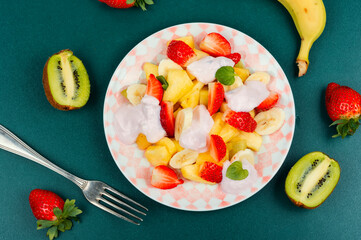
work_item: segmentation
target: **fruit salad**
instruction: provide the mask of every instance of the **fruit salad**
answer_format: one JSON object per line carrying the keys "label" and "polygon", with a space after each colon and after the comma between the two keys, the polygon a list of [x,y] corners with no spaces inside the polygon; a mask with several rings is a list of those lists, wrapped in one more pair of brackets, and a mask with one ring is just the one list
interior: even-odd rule
{"label": "fruit salad", "polygon": [[167,57],[156,64],[148,62],[143,64],[147,84],[132,84],[122,91],[122,96],[127,99],[118,109],[115,114],[115,129],[119,140],[125,144],[137,144],[138,148],[144,150],[144,156],[153,167],[151,177],[149,181],[152,186],[161,189],[169,189],[174,188],[186,181],[193,181],[206,184],[219,184],[223,192],[234,194],[241,194],[245,189],[250,187],[257,180],[257,172],[254,166],[255,162],[255,153],[260,150],[263,141],[262,136],[272,134],[281,128],[285,119],[285,112],[277,106],[281,94],[267,88],[271,78],[267,72],[256,72],[252,73],[242,63],[241,54],[233,51],[231,45],[227,39],[218,33],[208,33],[198,44],[194,42],[193,36],[187,36],[172,40],[167,43],[166,49]]}

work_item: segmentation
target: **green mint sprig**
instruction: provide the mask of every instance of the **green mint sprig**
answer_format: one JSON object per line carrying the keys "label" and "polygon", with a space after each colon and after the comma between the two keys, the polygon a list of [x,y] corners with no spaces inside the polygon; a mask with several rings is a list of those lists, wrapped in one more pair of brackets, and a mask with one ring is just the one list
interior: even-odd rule
{"label": "green mint sprig", "polygon": [[242,180],[248,177],[249,173],[248,170],[242,168],[242,162],[240,161],[235,161],[229,166],[226,172],[226,177],[227,177],[233,180]]}

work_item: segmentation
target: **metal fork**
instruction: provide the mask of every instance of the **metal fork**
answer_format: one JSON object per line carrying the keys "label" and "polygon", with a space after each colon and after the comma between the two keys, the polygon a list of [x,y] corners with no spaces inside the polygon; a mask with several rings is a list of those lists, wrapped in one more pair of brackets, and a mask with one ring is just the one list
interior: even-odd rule
{"label": "metal fork", "polygon": [[[147,211],[149,210],[140,204],[121,193],[104,183],[99,181],[90,181],[82,179],[60,168],[42,156],[26,144],[6,128],[0,125],[0,148],[36,162],[56,172],[70,180],[82,189],[84,195],[87,200],[94,205],[122,219],[137,225],[140,225],[139,221],[143,221],[141,218],[119,206],[120,205],[143,215],[147,214],[133,207],[124,201],[125,200]],[[134,218],[134,220],[124,216],[115,210],[120,211]]]}

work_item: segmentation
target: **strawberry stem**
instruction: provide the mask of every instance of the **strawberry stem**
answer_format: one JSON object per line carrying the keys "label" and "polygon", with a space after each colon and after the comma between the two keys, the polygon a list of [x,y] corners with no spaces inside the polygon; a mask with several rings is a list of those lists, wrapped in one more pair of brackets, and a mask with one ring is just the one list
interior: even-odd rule
{"label": "strawberry stem", "polygon": [[347,135],[353,136],[352,135],[355,133],[359,126],[360,125],[359,118],[352,118],[350,119],[340,119],[333,122],[330,126],[332,126],[336,125],[337,134],[336,134],[331,137],[335,138],[341,136],[343,140]]}

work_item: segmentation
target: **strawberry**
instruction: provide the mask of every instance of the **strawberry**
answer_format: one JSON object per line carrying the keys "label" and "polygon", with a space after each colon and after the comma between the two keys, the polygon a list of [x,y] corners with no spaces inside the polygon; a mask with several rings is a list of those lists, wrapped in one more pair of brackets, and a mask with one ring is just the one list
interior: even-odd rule
{"label": "strawberry", "polygon": [[169,44],[167,50],[167,57],[183,67],[187,65],[192,59],[196,57],[196,55],[193,49],[188,45],[185,42],[176,40],[172,40]]}
{"label": "strawberry", "polygon": [[213,32],[206,35],[206,37],[201,41],[200,46],[199,44],[201,50],[215,57],[220,56],[226,56],[230,54],[231,54],[231,46],[229,42],[223,36],[218,33]]}
{"label": "strawberry", "polygon": [[337,134],[332,137],[340,136],[343,138],[349,135],[353,135],[358,128],[360,124],[359,120],[361,113],[361,95],[353,89],[346,86],[341,86],[335,83],[329,83],[326,90],[325,99],[326,109],[329,116],[333,122],[330,126],[336,125]]}
{"label": "strawberry", "polygon": [[256,108],[257,111],[265,111],[270,109],[274,107],[278,101],[279,99],[279,94],[277,92],[273,92],[273,90],[266,99],[258,106]]}
{"label": "strawberry", "polygon": [[232,53],[225,56],[226,57],[234,61],[235,65],[236,64],[241,60],[241,55],[238,53]]}
{"label": "strawberry", "polygon": [[113,8],[119,8],[123,9],[133,7],[133,6],[140,7],[144,12],[146,9],[146,4],[150,5],[154,4],[152,0],[98,0],[101,2],[105,3],[109,6]]}
{"label": "strawberry", "polygon": [[200,177],[205,180],[210,182],[217,183],[218,183],[222,181],[222,167],[214,163],[205,161],[200,168]]}
{"label": "strawberry", "polygon": [[182,179],[178,179],[177,175],[173,170],[168,167],[163,165],[159,165],[154,168],[152,174],[151,181],[151,185],[157,188],[164,189],[168,189],[175,188],[177,185],[185,183]]}
{"label": "strawberry", "polygon": [[150,74],[147,83],[146,94],[150,96],[152,96],[156,98],[161,102],[163,97],[163,88],[161,82],[152,74]]}
{"label": "strawberry", "polygon": [[160,121],[163,128],[166,132],[169,138],[174,136],[175,126],[175,118],[173,112],[173,103],[171,102],[166,102],[162,101],[160,105],[161,106],[160,117]]}
{"label": "strawberry", "polygon": [[38,229],[41,229],[50,227],[47,233],[50,240],[58,236],[58,230],[63,232],[66,230],[70,230],[72,226],[72,220],[77,220],[76,216],[83,212],[75,206],[75,200],[68,200],[68,199],[64,202],[58,195],[50,191],[39,189],[35,189],[30,192],[29,199],[30,206],[35,217],[38,219],[37,224]]}
{"label": "strawberry", "polygon": [[211,83],[208,85],[209,89],[208,96],[208,110],[211,116],[219,110],[221,106],[224,101],[224,89],[222,84],[218,82],[214,82],[216,83]]}
{"label": "strawberry", "polygon": [[257,126],[257,122],[253,119],[249,112],[236,112],[230,109],[227,109],[223,115],[223,118],[225,122],[234,127],[242,131],[247,132],[254,132]]}
{"label": "strawberry", "polygon": [[225,157],[227,148],[225,143],[223,140],[223,138],[217,135],[211,135],[210,142],[210,154],[213,158],[219,162],[220,161]]}

